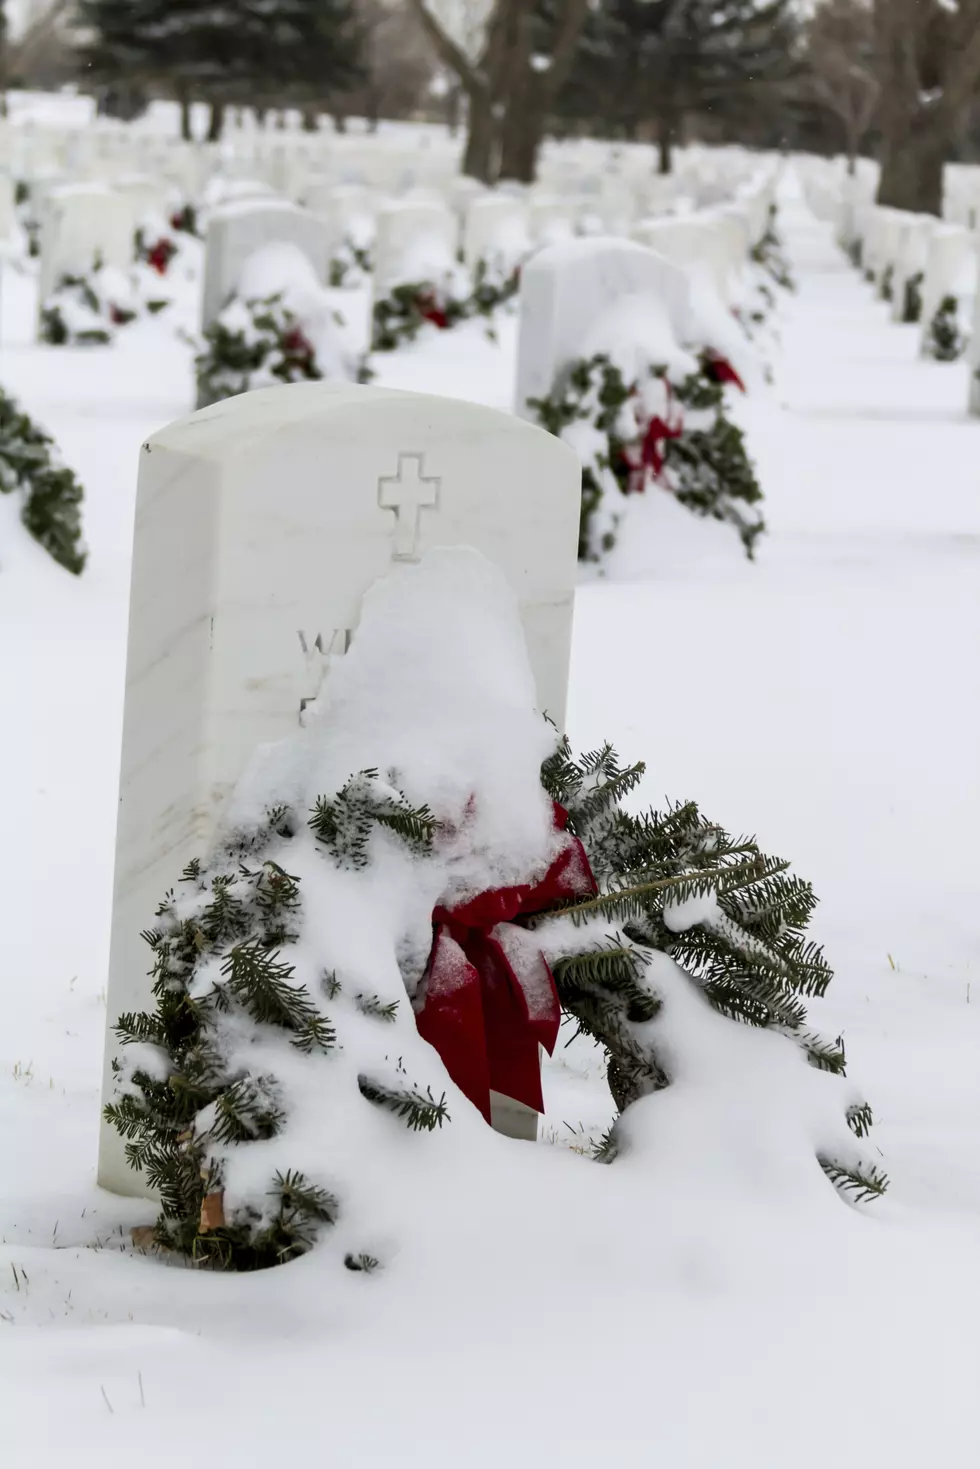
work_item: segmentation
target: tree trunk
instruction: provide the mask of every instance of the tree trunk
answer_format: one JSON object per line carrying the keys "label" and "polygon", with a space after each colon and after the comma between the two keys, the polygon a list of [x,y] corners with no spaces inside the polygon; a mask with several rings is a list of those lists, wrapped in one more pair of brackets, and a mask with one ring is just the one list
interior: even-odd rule
{"label": "tree trunk", "polygon": [[449,136],[454,138],[458,132],[460,124],[462,94],[460,86],[450,86],[446,95],[446,118]]}
{"label": "tree trunk", "polygon": [[480,91],[469,95],[467,140],[462,163],[462,174],[475,178],[488,185],[494,183],[496,176],[496,127],[490,98],[487,93]]}
{"label": "tree trunk", "polygon": [[186,92],[181,91],[178,96],[180,111],[180,135],[183,142],[193,142],[191,107],[190,99]]}
{"label": "tree trunk", "polygon": [[673,171],[673,145],[675,132],[673,116],[662,112],[658,117],[657,123],[658,175],[663,176],[671,175]]}
{"label": "tree trunk", "polygon": [[501,159],[499,174],[500,178],[529,184],[535,182],[538,155],[544,134],[546,118],[543,110],[535,97],[527,92],[515,93],[510,98],[503,131]]}
{"label": "tree trunk", "polygon": [[213,101],[210,106],[209,124],[207,135],[207,142],[216,143],[221,140],[224,125],[225,111],[225,103],[217,101]]}
{"label": "tree trunk", "polygon": [[903,137],[892,137],[888,142],[882,164],[877,200],[879,205],[941,217],[942,212],[944,163],[949,151],[950,141],[944,132],[936,128],[934,119],[930,118],[926,127],[911,127]]}

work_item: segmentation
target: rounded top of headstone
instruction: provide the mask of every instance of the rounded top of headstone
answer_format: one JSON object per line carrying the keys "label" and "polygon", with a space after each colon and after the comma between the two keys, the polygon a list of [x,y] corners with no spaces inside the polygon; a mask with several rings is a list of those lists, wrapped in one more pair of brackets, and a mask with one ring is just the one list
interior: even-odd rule
{"label": "rounded top of headstone", "polygon": [[392,437],[403,449],[437,440],[486,444],[492,454],[493,441],[521,442],[523,452],[537,456],[550,454],[552,462],[564,459],[577,467],[579,458],[569,446],[546,431],[507,412],[446,397],[369,385],[315,381],[263,388],[223,400],[162,428],[142,445],[148,454],[156,448],[208,458],[246,457],[267,446],[270,439],[297,431],[322,431],[325,460],[332,445],[375,447]]}

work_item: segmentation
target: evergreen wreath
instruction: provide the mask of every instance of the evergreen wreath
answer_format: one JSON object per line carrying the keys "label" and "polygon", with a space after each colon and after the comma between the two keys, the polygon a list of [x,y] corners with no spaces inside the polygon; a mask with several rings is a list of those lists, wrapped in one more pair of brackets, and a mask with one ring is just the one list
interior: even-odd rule
{"label": "evergreen wreath", "polygon": [[598,562],[615,545],[620,512],[615,496],[642,492],[655,483],[695,513],[734,525],[750,560],[765,523],[756,508],[763,498],[741,431],[724,412],[724,382],[735,378],[729,366],[705,353],[698,370],[675,384],[663,367],[650,366],[647,382],[628,382],[606,353],[576,361],[549,397],[528,400],[541,425],[552,433],[582,447],[583,465],[579,559]]}
{"label": "evergreen wreath", "polygon": [[468,300],[454,297],[444,285],[425,281],[394,285],[386,295],[375,301],[372,312],[372,349],[378,351],[391,351],[416,338],[424,325],[430,324],[441,330],[450,329],[470,314]]}
{"label": "evergreen wreath", "polygon": [[[115,1062],[117,1093],[104,1115],[126,1140],[126,1159],[161,1196],[155,1239],[161,1246],[209,1266],[247,1271],[281,1263],[307,1251],[345,1205],[323,1182],[292,1169],[270,1173],[264,1207],[225,1200],[225,1167],[236,1150],[279,1135],[287,1120],[286,1092],[262,1059],[256,1071],[249,1037],[280,1037],[279,1057],[299,1053],[310,1067],[329,1067],[339,1053],[344,1022],[356,1011],[381,1026],[394,1021],[398,1005],[367,993],[346,994],[333,973],[322,973],[315,991],[298,980],[289,957],[304,925],[299,879],[290,873],[290,846],[303,830],[303,817],[281,806],[251,836],[233,839],[211,859],[186,867],[180,896],[167,894],[145,939],[153,956],[154,1010],[120,1016],[117,1028],[125,1059]],[[658,1053],[654,1022],[664,1006],[647,969],[653,954],[668,954],[709,1004],[723,1016],[790,1036],[817,1069],[844,1073],[843,1042],[826,1042],[808,1028],[805,1000],[824,994],[832,976],[821,950],[805,934],[815,901],[810,885],[788,873],[788,864],[763,854],[753,838],[733,838],[687,802],[662,813],[627,814],[621,804],[643,776],[642,764],[623,768],[609,745],[576,761],[563,740],[541,769],[542,787],[568,814],[568,831],[582,842],[595,879],[595,896],[557,901],[548,912],[515,921],[533,929],[549,955],[562,1010],[607,1051],[610,1090],[621,1113],[636,1099],[671,1085],[670,1062]],[[352,870],[369,866],[371,835],[380,829],[424,861],[440,828],[427,805],[413,807],[394,784],[365,769],[331,797],[320,797],[304,822],[327,860]],[[401,1062],[385,1074],[358,1073],[360,1100],[391,1111],[411,1130],[435,1130],[451,1120],[446,1099],[411,1079]],[[818,1153],[818,1163],[843,1195],[862,1202],[883,1194],[888,1180],[857,1148],[840,1142]],[[854,1139],[864,1139],[872,1123],[871,1108],[861,1100],[845,1112]],[[596,1152],[603,1162],[613,1162],[624,1144],[617,1121]],[[352,1271],[377,1267],[374,1257],[354,1254],[344,1261]]]}
{"label": "evergreen wreath", "polygon": [[937,361],[948,362],[958,360],[966,350],[967,336],[960,326],[958,301],[954,295],[947,295],[941,301],[934,314],[927,331],[924,344],[924,355]]}
{"label": "evergreen wreath", "polygon": [[346,236],[329,263],[328,282],[331,287],[359,286],[373,272],[374,264],[370,247],[367,243],[359,243],[350,236]]}
{"label": "evergreen wreath", "polygon": [[863,262],[863,239],[856,235],[845,247],[845,252],[852,264],[856,269],[861,270]]}
{"label": "evergreen wreath", "polygon": [[[843,1076],[847,1062],[841,1037],[829,1042],[808,1027],[805,1000],[824,995],[833,976],[820,947],[805,935],[816,901],[811,885],[789,873],[789,863],[762,853],[754,837],[734,837],[702,816],[693,801],[635,816],[622,810],[622,802],[646,773],[643,762],[624,768],[610,744],[575,761],[565,739],[541,770],[545,790],[568,811],[568,830],[584,844],[599,889],[594,897],[565,904],[559,915],[592,936],[573,953],[567,935],[555,929],[554,948],[563,954],[552,967],[563,1011],[606,1050],[610,1088],[620,1113],[638,1098],[670,1085],[670,1066],[659,1054],[646,1024],[658,1016],[663,1004],[645,971],[652,953],[668,954],[713,1009],[733,1020],[776,1031],[794,1040],[814,1067]],[[847,1196],[864,1202],[882,1195],[888,1178],[854,1150],[820,1152],[817,1160],[833,1183]],[[856,1138],[866,1137],[873,1120],[870,1106],[862,1100],[847,1108],[845,1121]],[[616,1123],[597,1151],[604,1161],[615,1159],[621,1143]]]}
{"label": "evergreen wreath", "polygon": [[153,315],[170,303],[165,300],[142,300],[135,273],[128,275],[116,269],[107,269],[97,257],[90,272],[62,275],[55,290],[44,303],[40,312],[39,339],[49,345],[66,346],[106,345],[114,340],[117,329],[134,322],[144,308]]}
{"label": "evergreen wreath", "polygon": [[82,541],[80,508],[84,492],[73,471],[60,463],[52,440],[18,405],[7,393],[0,389],[0,493],[19,494],[21,501],[21,520],[30,535],[65,569],[77,576],[83,571],[86,554]]}
{"label": "evergreen wreath", "polygon": [[776,207],[770,206],[767,227],[763,236],[752,248],[750,253],[752,261],[762,269],[775,285],[789,292],[796,292],[797,286],[782,241],[776,228]]}
{"label": "evergreen wreath", "polygon": [[920,270],[909,277],[905,284],[904,292],[902,320],[905,324],[918,323],[921,319],[923,305],[922,292],[922,287],[924,279],[924,272]]}
{"label": "evergreen wreath", "polygon": [[322,379],[323,373],[317,362],[315,348],[304,333],[298,319],[284,304],[280,293],[264,299],[232,302],[204,331],[204,346],[195,359],[195,367],[199,408],[265,385]]}
{"label": "evergreen wreath", "polygon": [[201,234],[199,223],[197,207],[192,202],[185,202],[180,208],[171,215],[169,221],[171,228],[178,232],[185,233],[200,238]]}
{"label": "evergreen wreath", "polygon": [[894,276],[894,265],[889,263],[885,268],[882,274],[880,284],[880,298],[889,303],[893,300],[894,290],[893,286]]}
{"label": "evergreen wreath", "polygon": [[156,233],[142,229],[137,229],[135,237],[135,255],[137,260],[144,263],[161,277],[165,276],[173,259],[179,254],[179,246],[167,233]]}

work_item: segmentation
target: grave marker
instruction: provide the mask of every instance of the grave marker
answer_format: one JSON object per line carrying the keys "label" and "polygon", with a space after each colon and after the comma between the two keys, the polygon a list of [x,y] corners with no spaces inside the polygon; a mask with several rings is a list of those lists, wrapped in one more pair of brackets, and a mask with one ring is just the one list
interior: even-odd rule
{"label": "grave marker", "polygon": [[270,198],[229,203],[215,210],[209,220],[207,230],[202,315],[202,324],[205,329],[219,314],[235,291],[245,262],[261,247],[275,243],[292,243],[307,257],[321,285],[326,281],[329,255],[326,228],[315,215],[287,201]]}
{"label": "grave marker", "polygon": [[[332,657],[343,654],[356,632],[362,595],[398,561],[415,560],[434,545],[474,545],[503,571],[517,595],[540,705],[560,726],[564,720],[579,523],[580,465],[575,453],[556,438],[508,414],[452,400],[377,388],[308,383],[265,389],[224,401],[160,430],[142,449],[136,511],[107,1017],[106,1096],[112,1088],[113,1026],[120,1013],[149,1005],[148,949],[139,937],[188,861],[206,851],[230,794],[257,747],[295,731],[303,706],[319,694]],[[122,1139],[103,1128],[99,1182],[120,1193],[141,1192],[141,1180],[125,1163]],[[514,1135],[533,1136],[537,1116],[503,1099],[496,1102],[495,1124]]]}

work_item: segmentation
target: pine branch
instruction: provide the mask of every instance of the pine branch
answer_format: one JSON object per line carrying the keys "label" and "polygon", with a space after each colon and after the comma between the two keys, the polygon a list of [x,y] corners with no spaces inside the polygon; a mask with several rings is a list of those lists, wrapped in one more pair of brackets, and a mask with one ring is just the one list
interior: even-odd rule
{"label": "pine branch", "polygon": [[362,1074],[357,1078],[361,1094],[368,1100],[387,1109],[403,1120],[410,1129],[416,1131],[424,1130],[431,1131],[442,1126],[443,1121],[451,1121],[444,1094],[437,1103],[428,1087],[424,1095],[416,1088],[393,1089],[386,1086]]}

